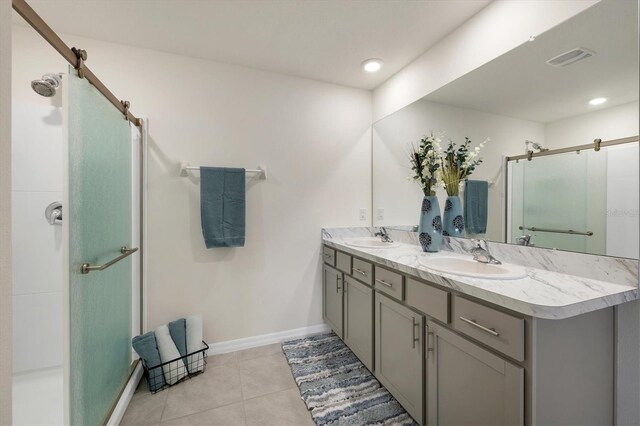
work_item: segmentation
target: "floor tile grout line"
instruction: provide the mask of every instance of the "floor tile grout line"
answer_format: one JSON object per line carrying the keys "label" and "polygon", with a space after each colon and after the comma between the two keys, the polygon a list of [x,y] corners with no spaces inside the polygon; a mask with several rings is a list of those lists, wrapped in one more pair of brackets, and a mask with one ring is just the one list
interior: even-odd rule
{"label": "floor tile grout line", "polygon": [[[234,405],[243,403],[243,401],[237,401],[231,403],[225,404],[215,407],[192,413],[169,419],[166,419],[166,422],[170,422],[179,420],[181,419],[210,411],[216,410],[222,408],[228,407]],[[161,421],[161,425],[163,423],[162,419]]]}
{"label": "floor tile grout line", "polygon": [[288,391],[293,389],[297,389],[297,385],[294,384],[294,386],[274,391],[269,392],[264,394],[253,396],[247,399],[243,400],[244,402],[249,401],[250,401],[272,395],[278,393]]}
{"label": "floor tile grout line", "polygon": [[168,396],[169,396],[168,392],[169,390],[167,388],[167,395],[166,395],[162,410],[161,415],[159,420],[159,424],[161,424],[163,420],[164,413],[168,404]]}
{"label": "floor tile grout line", "polygon": [[236,352],[235,359],[237,367],[237,371],[239,376],[240,383],[241,405],[242,403],[243,424],[246,425],[247,423],[247,419],[245,403],[243,388],[243,384],[241,366],[241,361],[238,357],[237,353]]}
{"label": "floor tile grout line", "polygon": [[[168,422],[176,420],[181,418],[203,413],[212,410],[219,408],[226,407],[235,404],[244,402],[242,395],[242,385],[240,382],[240,386],[241,400],[237,401],[231,403],[225,404],[215,407],[201,410],[188,414],[177,417],[176,418],[166,419]],[[161,416],[160,423],[162,423],[165,409],[167,405],[168,399],[168,393],[167,395],[167,399],[164,404],[163,411]],[[221,365],[217,366],[212,366],[212,368],[222,367],[226,367],[228,365]],[[239,368],[235,368],[239,375],[240,373]],[[241,375],[240,377],[239,377],[241,382]],[[243,411],[244,409],[244,403],[243,405]],[[231,368],[233,367],[228,367]]]}

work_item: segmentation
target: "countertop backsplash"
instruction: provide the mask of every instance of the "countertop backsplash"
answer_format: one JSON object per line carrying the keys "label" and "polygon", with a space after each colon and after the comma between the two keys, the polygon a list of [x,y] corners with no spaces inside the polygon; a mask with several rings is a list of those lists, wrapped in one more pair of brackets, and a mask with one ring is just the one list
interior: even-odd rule
{"label": "countertop backsplash", "polygon": [[[640,262],[634,259],[612,257],[570,252],[566,251],[534,247],[527,247],[509,244],[486,241],[490,252],[496,259],[505,262],[528,267],[629,286],[639,286]],[[332,238],[344,238],[371,237],[380,229],[376,227],[353,227],[351,228],[328,228],[322,230],[323,235]],[[442,250],[462,254],[471,255],[471,250],[475,247],[472,239],[448,237],[444,237]],[[389,235],[395,241],[407,244],[419,245],[418,234],[414,232],[390,228],[386,228]]]}

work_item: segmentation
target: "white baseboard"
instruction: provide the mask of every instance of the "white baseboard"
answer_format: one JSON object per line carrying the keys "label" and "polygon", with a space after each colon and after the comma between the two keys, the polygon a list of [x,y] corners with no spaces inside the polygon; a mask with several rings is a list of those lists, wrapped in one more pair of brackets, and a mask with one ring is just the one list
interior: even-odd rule
{"label": "white baseboard", "polygon": [[330,331],[330,328],[327,324],[323,323],[317,325],[295,329],[261,335],[245,338],[215,343],[209,344],[210,348],[208,352],[211,355],[221,354],[276,343],[280,343],[286,340],[305,337],[311,335],[322,333]]}
{"label": "white baseboard", "polygon": [[142,379],[143,373],[142,363],[139,361],[118,401],[106,425],[111,426],[115,426],[119,425],[131,400],[140,380]]}

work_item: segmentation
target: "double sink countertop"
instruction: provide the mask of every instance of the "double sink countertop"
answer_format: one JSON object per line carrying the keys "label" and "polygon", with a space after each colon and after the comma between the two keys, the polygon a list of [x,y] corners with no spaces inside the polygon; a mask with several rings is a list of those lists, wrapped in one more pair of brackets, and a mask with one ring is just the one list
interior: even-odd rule
{"label": "double sink countertop", "polygon": [[517,279],[479,278],[437,271],[428,268],[429,260],[444,257],[455,257],[471,259],[469,255],[458,254],[450,251],[441,251],[437,253],[424,253],[419,245],[399,241],[396,247],[375,249],[356,247],[346,244],[351,239],[335,236],[323,230],[323,243],[327,246],[401,272],[532,317],[546,319],[562,319],[635,300],[639,298],[638,285],[625,285],[520,265],[526,271],[526,277]]}

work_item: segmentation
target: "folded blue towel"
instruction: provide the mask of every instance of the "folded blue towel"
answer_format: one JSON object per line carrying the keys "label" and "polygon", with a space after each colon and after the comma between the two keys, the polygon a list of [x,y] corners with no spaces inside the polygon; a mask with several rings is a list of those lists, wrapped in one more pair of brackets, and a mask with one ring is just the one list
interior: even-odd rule
{"label": "folded blue towel", "polygon": [[465,185],[464,196],[464,222],[466,226],[466,230],[468,234],[481,234],[486,233],[488,210],[488,181],[468,180]]}
{"label": "folded blue towel", "polygon": [[168,326],[171,337],[177,348],[181,356],[187,356],[186,331],[186,320],[184,318],[169,322]]}
{"label": "folded blue towel", "polygon": [[245,239],[245,169],[241,169],[206,167],[200,167],[201,224],[206,248],[221,247],[244,247]]}
{"label": "folded blue towel", "polygon": [[132,345],[134,349],[142,359],[147,369],[150,369],[148,381],[150,390],[155,391],[165,385],[165,381],[162,368],[151,369],[161,364],[161,360],[154,332],[149,332],[140,336],[137,336],[132,339]]}

